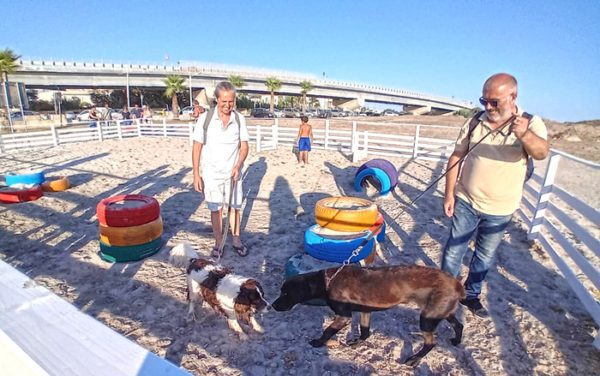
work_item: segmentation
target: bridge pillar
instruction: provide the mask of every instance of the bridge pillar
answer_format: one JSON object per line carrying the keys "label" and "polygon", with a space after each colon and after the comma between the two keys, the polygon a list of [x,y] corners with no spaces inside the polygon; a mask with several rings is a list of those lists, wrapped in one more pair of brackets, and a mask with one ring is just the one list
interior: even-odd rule
{"label": "bridge pillar", "polygon": [[332,102],[333,106],[341,108],[345,110],[353,110],[358,109],[364,106],[364,99],[361,100],[361,98],[356,98],[358,99],[334,99]]}
{"label": "bridge pillar", "polygon": [[427,106],[409,105],[404,105],[403,107],[404,111],[411,113],[413,115],[422,115],[431,112],[431,106]]}

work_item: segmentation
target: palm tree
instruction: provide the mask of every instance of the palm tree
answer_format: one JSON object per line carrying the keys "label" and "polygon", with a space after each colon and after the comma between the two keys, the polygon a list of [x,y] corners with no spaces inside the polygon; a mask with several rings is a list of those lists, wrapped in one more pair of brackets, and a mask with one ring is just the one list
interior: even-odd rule
{"label": "palm tree", "polygon": [[12,131],[12,124],[10,116],[10,110],[8,104],[8,95],[7,91],[8,81],[8,74],[14,73],[19,66],[17,60],[21,57],[15,54],[11,49],[7,48],[0,52],[0,71],[2,75],[2,79],[1,80],[4,92],[5,101],[5,112]]}
{"label": "palm tree", "polygon": [[231,84],[239,91],[240,90],[245,86],[245,82],[244,78],[238,75],[230,75],[228,79]]}
{"label": "palm tree", "polygon": [[268,77],[266,80],[265,84],[270,92],[271,96],[270,103],[270,112],[274,112],[274,93],[281,88],[282,84],[282,83],[278,78],[274,77]]}
{"label": "palm tree", "polygon": [[185,79],[181,76],[177,75],[169,75],[162,81],[166,84],[166,89],[164,93],[164,96],[172,99],[172,111],[174,118],[178,118],[179,111],[179,107],[178,103],[177,94],[182,93],[186,90],[184,83]]}
{"label": "palm tree", "polygon": [[307,111],[306,110],[306,97],[307,93],[313,89],[312,83],[310,81],[306,80],[301,82],[300,83],[301,90],[302,96],[302,102],[303,112]]}

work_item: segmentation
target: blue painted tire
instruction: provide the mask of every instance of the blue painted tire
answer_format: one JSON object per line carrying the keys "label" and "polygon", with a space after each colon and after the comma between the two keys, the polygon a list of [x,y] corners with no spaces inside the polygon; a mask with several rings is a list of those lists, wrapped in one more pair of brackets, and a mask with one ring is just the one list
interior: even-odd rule
{"label": "blue painted tire", "polygon": [[392,189],[396,187],[398,182],[398,174],[397,170],[393,164],[387,160],[376,158],[378,159],[373,159],[366,162],[358,169],[355,175],[356,176],[362,171],[367,168],[378,168],[386,172],[390,180],[390,184]]}
{"label": "blue painted tire", "polygon": [[100,257],[106,261],[111,262],[124,262],[137,261],[150,256],[158,252],[163,247],[164,243],[161,237],[144,244],[129,246],[111,246],[101,241],[100,242]]}
{"label": "blue painted tire", "polygon": [[35,185],[41,185],[45,180],[44,171],[37,171],[31,173],[23,174],[7,173],[5,176],[6,184],[9,186],[13,186],[18,184]]}
{"label": "blue painted tire", "polygon": [[390,183],[390,179],[383,169],[375,168],[371,168],[367,167],[355,176],[354,187],[357,192],[362,192],[362,187],[361,185],[364,180],[370,177],[376,179],[379,183],[380,188],[379,191],[381,195],[389,193],[392,188]]}
{"label": "blue painted tire", "polygon": [[[316,259],[327,261],[341,263],[349,259],[353,251],[358,248],[361,244],[371,233],[369,230],[361,234],[357,234],[355,238],[341,238],[327,237],[319,235],[315,231],[317,225],[313,225],[305,231],[304,244],[304,251]],[[373,249],[374,243],[374,238],[371,238],[360,251],[357,256],[353,256],[349,262],[357,262],[364,259],[370,255]]]}

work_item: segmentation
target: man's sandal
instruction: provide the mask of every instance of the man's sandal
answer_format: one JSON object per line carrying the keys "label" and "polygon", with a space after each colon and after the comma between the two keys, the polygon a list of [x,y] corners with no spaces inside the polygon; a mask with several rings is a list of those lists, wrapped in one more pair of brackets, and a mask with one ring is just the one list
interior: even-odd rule
{"label": "man's sandal", "polygon": [[244,257],[248,255],[248,249],[246,246],[242,244],[241,246],[237,246],[233,245],[233,249],[237,252],[239,256]]}

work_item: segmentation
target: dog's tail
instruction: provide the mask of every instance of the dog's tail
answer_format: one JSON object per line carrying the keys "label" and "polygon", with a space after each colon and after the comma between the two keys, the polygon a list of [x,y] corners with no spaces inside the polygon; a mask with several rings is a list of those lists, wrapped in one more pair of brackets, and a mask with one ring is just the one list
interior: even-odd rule
{"label": "dog's tail", "polygon": [[198,254],[189,243],[184,242],[179,244],[171,249],[169,256],[169,263],[177,267],[187,267],[191,259],[198,257]]}

